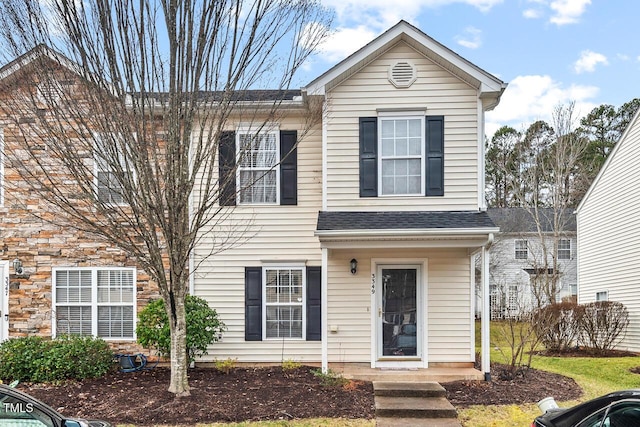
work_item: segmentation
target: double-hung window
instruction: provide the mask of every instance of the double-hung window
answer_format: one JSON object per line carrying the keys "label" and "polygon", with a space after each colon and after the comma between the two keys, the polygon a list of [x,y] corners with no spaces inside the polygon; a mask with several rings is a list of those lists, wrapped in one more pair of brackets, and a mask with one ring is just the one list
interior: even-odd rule
{"label": "double-hung window", "polygon": [[264,267],[263,272],[265,314],[264,321],[265,339],[288,338],[304,339],[305,323],[305,280],[304,267],[274,267]]}
{"label": "double-hung window", "polygon": [[53,274],[55,315],[54,334],[62,334],[91,335],[109,339],[134,339],[135,315],[135,270],[131,268],[82,268],[54,269]]}
{"label": "double-hung window", "polygon": [[528,259],[528,244],[527,240],[521,239],[517,239],[519,240],[515,240],[515,259],[520,259],[524,260]]}
{"label": "double-hung window", "polygon": [[425,181],[423,174],[425,167],[425,115],[417,116],[390,117],[382,116],[378,118],[380,131],[379,142],[379,183],[380,195],[422,195],[425,191],[424,187]]}
{"label": "double-hung window", "polygon": [[128,173],[124,157],[122,153],[122,143],[117,140],[118,136],[102,134],[95,136],[95,151],[94,155],[95,163],[95,175],[96,191],[98,200],[106,204],[121,205],[125,203],[123,195],[123,185],[124,173]]}
{"label": "double-hung window", "polygon": [[238,172],[239,204],[279,204],[278,190],[279,186],[279,134],[277,130],[262,132],[253,132],[249,130],[239,130],[237,134]]}
{"label": "double-hung window", "polygon": [[560,260],[567,260],[571,259],[571,240],[569,239],[559,239],[558,243],[557,254],[557,259]]}

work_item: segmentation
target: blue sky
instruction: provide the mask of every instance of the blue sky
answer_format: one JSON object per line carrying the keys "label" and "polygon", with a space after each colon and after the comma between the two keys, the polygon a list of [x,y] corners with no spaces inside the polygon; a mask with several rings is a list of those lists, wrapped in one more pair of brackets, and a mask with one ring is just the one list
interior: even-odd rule
{"label": "blue sky", "polygon": [[636,35],[640,10],[640,1],[631,0],[321,0],[324,5],[335,12],[332,36],[308,65],[302,78],[307,83],[402,19],[406,20],[455,52],[509,84],[500,105],[486,116],[488,137],[501,125],[510,125],[520,130],[536,119],[549,120],[554,107],[574,101],[578,115],[585,115],[596,106],[606,103],[617,107],[640,95],[640,44]]}

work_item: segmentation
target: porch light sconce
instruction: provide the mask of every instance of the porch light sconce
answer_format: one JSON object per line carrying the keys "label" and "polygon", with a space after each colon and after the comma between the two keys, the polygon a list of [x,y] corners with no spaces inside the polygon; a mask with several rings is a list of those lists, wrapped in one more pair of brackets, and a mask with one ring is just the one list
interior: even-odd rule
{"label": "porch light sconce", "polygon": [[355,275],[357,272],[357,263],[358,263],[356,259],[354,258],[355,259],[351,259],[350,264],[350,270],[351,274]]}
{"label": "porch light sconce", "polygon": [[24,272],[23,265],[21,261],[17,258],[13,260],[13,265],[15,273],[15,274],[20,275],[22,275]]}

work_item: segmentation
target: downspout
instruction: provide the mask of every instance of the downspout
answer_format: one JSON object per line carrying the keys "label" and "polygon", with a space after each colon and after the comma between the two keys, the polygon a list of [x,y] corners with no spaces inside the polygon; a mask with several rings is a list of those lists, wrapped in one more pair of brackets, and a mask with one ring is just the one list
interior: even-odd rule
{"label": "downspout", "polygon": [[482,299],[481,328],[481,367],[485,381],[491,381],[490,362],[490,313],[489,258],[489,250],[494,238],[493,233],[491,233],[488,238],[487,242],[481,247],[481,255]]}

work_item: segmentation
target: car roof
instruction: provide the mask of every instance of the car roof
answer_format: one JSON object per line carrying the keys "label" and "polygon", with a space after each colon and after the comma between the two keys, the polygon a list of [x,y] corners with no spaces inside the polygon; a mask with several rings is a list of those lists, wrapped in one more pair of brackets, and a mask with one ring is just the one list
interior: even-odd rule
{"label": "car roof", "polygon": [[620,400],[632,398],[640,400],[640,389],[631,389],[613,392],[599,397],[565,410],[557,411],[550,411],[539,418],[552,422],[555,427],[571,427],[577,422],[585,418],[594,412],[612,403]]}

